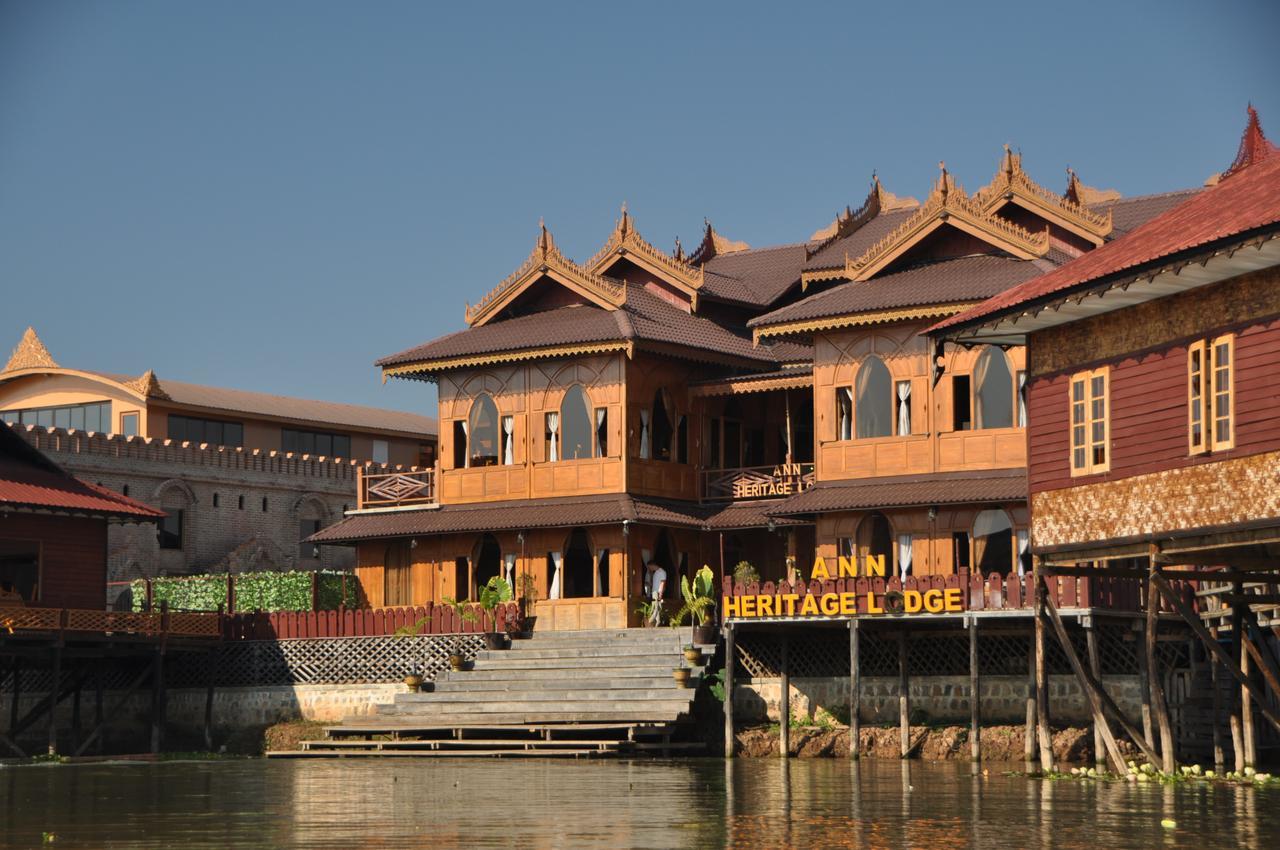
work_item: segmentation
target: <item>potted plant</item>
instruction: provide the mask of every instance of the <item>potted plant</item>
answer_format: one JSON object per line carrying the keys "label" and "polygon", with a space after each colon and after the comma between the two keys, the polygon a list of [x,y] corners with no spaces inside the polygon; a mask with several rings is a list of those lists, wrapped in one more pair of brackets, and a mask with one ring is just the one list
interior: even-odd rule
{"label": "potted plant", "polygon": [[404,677],[403,681],[410,693],[417,693],[421,691],[423,681],[423,677],[417,673],[413,673]]}
{"label": "potted plant", "polygon": [[[399,627],[393,632],[393,636],[400,637],[411,637],[419,635],[430,621],[431,616],[425,616],[412,623]],[[403,681],[411,693],[420,692],[424,680],[420,672],[420,664],[415,666],[414,670],[404,677]]]}
{"label": "potted plant", "polygon": [[495,575],[480,589],[478,603],[481,610],[485,612],[494,626],[494,630],[483,634],[486,646],[490,650],[506,649],[506,636],[496,630],[498,607],[512,600],[512,590],[510,584],[500,576]]}
{"label": "potted plant", "polygon": [[[452,609],[462,623],[472,623],[478,621],[478,616],[473,608],[469,607],[466,600],[458,600],[452,597],[446,597],[442,600],[442,604]],[[455,637],[449,659],[450,669],[457,672],[465,669],[466,659],[462,649],[462,645],[459,639]]]}
{"label": "potted plant", "polygon": [[683,605],[673,618],[672,622],[675,627],[681,625],[689,618],[693,624],[692,635],[694,644],[712,644],[716,642],[716,629],[711,617],[715,606],[714,587],[714,572],[705,564],[695,575],[691,583],[686,575],[681,577],[681,590]]}
{"label": "potted plant", "polygon": [[533,630],[536,620],[535,608],[537,599],[537,587],[533,576],[528,573],[522,573],[517,577],[521,628],[520,637],[528,637]]}
{"label": "potted plant", "polygon": [[662,603],[651,601],[646,599],[638,602],[635,608],[635,613],[639,615],[641,628],[649,628],[652,624],[652,616],[654,606]]}
{"label": "potted plant", "polygon": [[758,583],[760,579],[758,572],[750,562],[746,560],[742,560],[735,565],[733,572],[733,581],[744,585],[752,583]]}
{"label": "potted plant", "polygon": [[686,667],[673,668],[673,678],[677,686],[681,688],[689,688],[691,670]]}
{"label": "potted plant", "polygon": [[690,666],[701,666],[703,659],[702,651],[692,644],[688,644],[683,647],[683,654],[686,661]]}

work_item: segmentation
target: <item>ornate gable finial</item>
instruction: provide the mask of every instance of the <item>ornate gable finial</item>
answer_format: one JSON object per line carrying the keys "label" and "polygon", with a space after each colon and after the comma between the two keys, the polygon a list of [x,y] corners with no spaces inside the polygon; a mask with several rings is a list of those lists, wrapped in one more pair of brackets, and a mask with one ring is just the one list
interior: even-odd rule
{"label": "ornate gable finial", "polygon": [[672,258],[683,263],[686,259],[680,238],[678,235],[675,239],[674,246],[672,253]]}
{"label": "ornate gable finial", "polygon": [[687,262],[693,266],[702,266],[716,256],[750,249],[749,244],[743,241],[737,241],[726,238],[717,232],[710,221],[704,217],[704,231],[702,239],[697,249],[688,257]]}
{"label": "ornate gable finial", "polygon": [[1122,195],[1118,190],[1110,189],[1099,189],[1088,186],[1081,181],[1072,167],[1068,166],[1066,170],[1068,175],[1068,184],[1063,196],[1067,201],[1080,207],[1087,207],[1097,204],[1120,199]]}
{"label": "ornate gable finial", "polygon": [[1234,162],[1222,174],[1220,179],[1225,179],[1256,163],[1264,160],[1276,153],[1277,147],[1267,139],[1261,126],[1257,111],[1250,102],[1247,107],[1248,120],[1240,142]]}
{"label": "ornate gable finial", "polygon": [[554,239],[547,227],[544,219],[540,216],[539,225],[540,232],[537,243],[537,249],[541,254],[544,259],[556,250]]}
{"label": "ornate gable finial", "polygon": [[145,397],[166,400],[171,398],[161,385],[153,370],[148,369],[144,374],[126,385],[135,390]]}
{"label": "ornate gable finial", "polygon": [[37,335],[33,327],[29,326],[12,352],[10,357],[2,371],[6,372],[30,368],[60,368]]}
{"label": "ornate gable finial", "polygon": [[1003,147],[1000,164],[991,182],[973,195],[973,200],[987,215],[995,215],[1008,204],[1013,203],[1097,245],[1101,244],[1112,229],[1111,214],[1102,215],[1089,209],[1087,204],[1110,198],[1113,193],[1094,190],[1088,202],[1083,202],[1072,196],[1070,184],[1067,194],[1059,195],[1032,180],[1022,167],[1022,155],[1006,143]]}
{"label": "ornate gable finial", "polygon": [[668,254],[646,241],[636,228],[624,201],[621,208],[621,214],[608,240],[583,266],[593,273],[603,275],[609,273],[618,259],[623,257],[665,280],[685,290],[696,305],[696,294],[703,284],[703,269],[689,263],[681,251],[679,255]]}

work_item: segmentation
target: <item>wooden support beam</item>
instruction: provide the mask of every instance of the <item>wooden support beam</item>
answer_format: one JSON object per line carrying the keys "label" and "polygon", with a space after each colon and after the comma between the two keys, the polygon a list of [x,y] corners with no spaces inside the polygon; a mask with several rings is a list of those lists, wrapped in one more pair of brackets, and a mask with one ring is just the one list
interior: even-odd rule
{"label": "wooden support beam", "polygon": [[[1234,764],[1236,772],[1243,771],[1247,764],[1247,748],[1244,730],[1244,716],[1247,711],[1248,698],[1242,689],[1237,688],[1232,695],[1232,713],[1229,721],[1232,735]],[[1242,609],[1235,607],[1228,611],[1231,640],[1231,653],[1235,672],[1244,669],[1247,662],[1244,653],[1242,638]],[[1238,581],[1233,583],[1232,591],[1238,595],[1242,590],[1242,583]]]}
{"label": "wooden support beam", "polygon": [[[1029,766],[1035,761],[1036,739],[1036,669],[1034,651],[1028,651],[1028,679],[1025,711],[1024,748],[1024,762]],[[1032,633],[1030,643],[1034,644],[1034,637]]]}
{"label": "wooden support beam", "polygon": [[1219,683],[1219,661],[1209,652],[1208,659],[1210,667],[1212,698],[1211,740],[1215,770],[1222,771],[1225,762],[1225,758],[1220,726],[1220,722],[1222,715],[1221,689]]}
{"label": "wooden support beam", "polygon": [[208,666],[203,723],[203,737],[206,751],[213,751],[212,721],[214,697],[220,654],[219,649],[212,649],[207,653],[206,660]]}
{"label": "wooden support beam", "polygon": [[1059,614],[1056,607],[1046,594],[1045,605],[1045,612],[1040,619],[1041,624],[1047,618],[1051,623],[1057,638],[1078,681],[1088,700],[1093,717],[1095,729],[1101,732],[1105,749],[1117,775],[1127,774],[1127,766],[1106,720],[1104,705],[1106,694],[1100,683],[1089,674],[1082,665]]}
{"label": "wooden support beam", "polygon": [[1156,741],[1154,729],[1154,723],[1151,700],[1150,677],[1148,673],[1148,665],[1149,657],[1145,649],[1147,632],[1149,627],[1145,617],[1137,622],[1137,627],[1141,629],[1141,644],[1135,650],[1135,655],[1138,671],[1138,678],[1140,702],[1140,713],[1142,736],[1147,745],[1154,750]]}
{"label": "wooden support beam", "polygon": [[[1280,573],[1257,571],[1190,569],[1175,569],[1166,571],[1167,576],[1178,579],[1216,581],[1241,581],[1269,585],[1280,585]],[[1070,577],[1117,578],[1145,579],[1149,571],[1139,568],[1075,567],[1045,567],[1046,575]]]}
{"label": "wooden support beam", "polygon": [[859,715],[861,690],[860,659],[860,622],[856,618],[849,621],[850,637],[850,684],[849,699],[850,703],[849,728],[849,751],[851,759],[860,757],[860,719]]}
{"label": "wooden support beam", "polygon": [[72,751],[78,749],[82,730],[81,725],[81,703],[82,677],[76,676],[74,690],[72,697],[72,713],[71,746]]}
{"label": "wooden support beam", "polygon": [[1036,691],[1037,735],[1039,746],[1039,760],[1041,771],[1048,772],[1053,769],[1052,739],[1049,722],[1048,679],[1044,615],[1048,596],[1043,574],[1042,564],[1038,558],[1033,560],[1035,628],[1034,651],[1036,670]]}
{"label": "wooden support beam", "polygon": [[981,760],[981,740],[980,736],[981,722],[981,695],[978,646],[978,624],[976,618],[970,618],[969,627],[969,667],[970,689],[970,748],[972,761],[977,762]]}
{"label": "wooden support beam", "polygon": [[911,751],[910,730],[910,707],[907,636],[904,631],[898,635],[899,713],[900,743],[900,757],[904,759],[908,757]]}
{"label": "wooden support beam", "polygon": [[[94,665],[94,682],[95,698],[94,721],[95,728],[101,726],[103,722],[104,692],[101,665]],[[105,735],[100,735],[97,739],[97,751],[100,756],[103,752],[105,741]],[[82,752],[83,747],[76,747],[76,753]]]}
{"label": "wooden support beam", "polygon": [[[1145,652],[1154,719],[1160,734],[1161,770],[1165,773],[1172,773],[1176,770],[1175,742],[1162,681],[1156,641],[1158,627],[1159,593],[1149,580],[1147,590],[1147,604],[1145,638]],[[1156,550],[1153,545],[1149,564],[1150,576],[1157,576],[1159,568],[1155,559]]]}
{"label": "wooden support beam", "polygon": [[789,637],[785,632],[782,638],[781,667],[780,674],[780,756],[784,759],[789,759],[791,710],[790,705],[790,692]]}
{"label": "wooden support beam", "polygon": [[723,674],[723,684],[725,697],[724,704],[724,758],[733,758],[735,747],[735,737],[733,704],[734,670],[736,663],[736,629],[733,623],[729,623],[724,626],[725,644],[725,664]]}
{"label": "wooden support beam", "polygon": [[123,708],[137,691],[147,680],[151,675],[153,671],[150,664],[142,669],[126,689],[124,694],[118,698],[104,718],[102,712],[98,712],[98,721],[94,728],[82,743],[78,751],[73,754],[77,756],[83,755],[86,750],[100,738],[107,725],[114,719],[119,717]]}
{"label": "wooden support beam", "polygon": [[21,693],[21,657],[15,657],[13,661],[12,675],[13,681],[13,694],[10,706],[10,715],[8,727],[9,734],[16,734],[15,730],[18,724],[19,712],[19,704]]}
{"label": "wooden support beam", "polygon": [[1160,592],[1201,641],[1228,670],[1249,696],[1253,697],[1259,709],[1276,728],[1280,731],[1280,714],[1267,703],[1265,691],[1240,674],[1239,665],[1233,663],[1227,653],[1210,634],[1206,628],[1167,582],[1162,574],[1158,573],[1152,578]]}
{"label": "wooden support beam", "polygon": [[[1109,727],[1104,731],[1103,727],[1108,725],[1104,714],[1100,718],[1095,714],[1093,725],[1093,741],[1094,761],[1095,765],[1100,767],[1105,765],[1107,756],[1105,734],[1109,732]],[[1101,667],[1097,639],[1097,630],[1095,625],[1091,623],[1086,629],[1086,646],[1090,673],[1096,680],[1101,681]],[[1086,686],[1082,682],[1082,689]]]}
{"label": "wooden support beam", "polygon": [[151,753],[159,753],[163,743],[164,708],[163,704],[164,694],[164,680],[163,669],[164,657],[162,651],[156,650],[153,661],[151,731],[150,749]]}
{"label": "wooden support beam", "polygon": [[1242,638],[1248,638],[1245,643],[1246,650],[1252,656],[1264,679],[1275,695],[1280,696],[1280,671],[1275,658],[1264,642],[1265,630],[1260,626],[1257,615],[1246,609],[1241,612],[1242,619],[1247,628],[1242,629]]}
{"label": "wooden support beam", "polygon": [[[1257,756],[1256,731],[1254,720],[1254,715],[1248,693],[1242,687],[1241,700],[1241,725],[1244,744],[1244,759],[1246,767],[1257,765]],[[1250,668],[1250,653],[1247,652],[1250,642],[1242,632],[1240,639],[1242,650],[1240,658],[1240,672],[1243,680],[1252,683],[1253,679]]]}
{"label": "wooden support beam", "polygon": [[56,715],[57,703],[61,700],[59,695],[62,682],[61,675],[62,647],[60,642],[53,647],[51,660],[52,670],[52,685],[50,695],[50,701],[47,725],[47,751],[49,755],[57,755],[57,738]]}

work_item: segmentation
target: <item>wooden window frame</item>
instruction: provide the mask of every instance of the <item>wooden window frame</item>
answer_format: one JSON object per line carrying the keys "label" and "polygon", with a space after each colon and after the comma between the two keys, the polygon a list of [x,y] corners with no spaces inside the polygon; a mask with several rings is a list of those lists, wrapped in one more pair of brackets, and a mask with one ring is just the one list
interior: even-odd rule
{"label": "wooden window frame", "polygon": [[[1104,473],[1109,471],[1112,452],[1110,434],[1110,366],[1103,366],[1096,369],[1072,374],[1068,386],[1069,469],[1073,477]],[[1101,378],[1103,382],[1101,397],[1103,410],[1101,418],[1092,416],[1093,403],[1099,398],[1093,394],[1093,385],[1096,378]],[[1094,425],[1100,421],[1103,427],[1102,445],[1104,452],[1104,461],[1094,462],[1094,450],[1100,443],[1093,438]],[[1083,408],[1083,422],[1077,423],[1075,417],[1077,404]],[[1078,402],[1075,398],[1075,386],[1083,384],[1083,397]],[[1084,427],[1083,442],[1076,442],[1076,426]],[[1084,450],[1083,464],[1076,464],[1076,450]]]}
{"label": "wooden window frame", "polygon": [[[1210,371],[1207,367],[1207,345],[1203,339],[1189,344],[1187,353],[1188,431],[1188,452],[1192,455],[1201,454],[1208,451],[1210,441],[1208,416],[1210,405],[1209,379]],[[1198,440],[1195,432],[1197,412],[1199,416],[1200,435]],[[1195,367],[1195,357],[1199,354],[1199,367]]]}
{"label": "wooden window frame", "polygon": [[[1235,408],[1234,379],[1235,375],[1234,352],[1234,334],[1225,334],[1214,338],[1207,346],[1207,357],[1205,364],[1209,374],[1207,383],[1210,392],[1206,399],[1206,442],[1212,451],[1225,451],[1235,447]],[[1219,385],[1217,358],[1217,351],[1220,346],[1225,346],[1227,351],[1226,376],[1227,385],[1224,391]],[[1218,439],[1218,424],[1221,418],[1217,413],[1219,395],[1225,395],[1227,408],[1226,419],[1227,437]]]}

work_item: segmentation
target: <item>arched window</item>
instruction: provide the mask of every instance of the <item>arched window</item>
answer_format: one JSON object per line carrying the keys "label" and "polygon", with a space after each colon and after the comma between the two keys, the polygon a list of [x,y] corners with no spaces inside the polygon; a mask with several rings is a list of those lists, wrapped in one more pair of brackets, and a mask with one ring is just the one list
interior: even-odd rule
{"label": "arched window", "polygon": [[892,527],[884,514],[877,511],[869,514],[860,521],[856,534],[856,550],[858,575],[862,575],[867,568],[868,557],[877,560],[883,558],[886,578],[893,574],[894,566],[893,552],[894,540]]}
{"label": "arched window", "polygon": [[650,429],[652,445],[652,458],[656,460],[668,461],[672,460],[673,412],[669,396],[665,389],[659,389],[655,394],[653,402]]}
{"label": "arched window", "polygon": [[1012,427],[1014,420],[1014,394],[1013,377],[1006,354],[999,347],[987,346],[978,358],[974,372],[976,413],[975,428],[979,429]]}
{"label": "arched window", "polygon": [[596,566],[595,557],[592,551],[590,539],[585,529],[577,528],[572,531],[567,540],[563,558],[563,589],[562,598],[585,598],[594,596],[595,592],[593,574]]}
{"label": "arched window", "polygon": [[975,518],[973,527],[974,559],[977,568],[984,576],[993,573],[1008,574],[1013,568],[1013,531],[1010,519],[1006,512],[1000,509],[989,509],[980,512]]}
{"label": "arched window", "polygon": [[495,465],[499,464],[499,423],[497,406],[489,394],[481,393],[472,404],[468,420],[468,437],[469,466],[476,467]]}
{"label": "arched window", "polygon": [[885,364],[877,356],[869,356],[858,369],[855,386],[855,412],[856,434],[858,438],[886,437],[893,435],[894,395],[892,378]]}
{"label": "arched window", "polygon": [[478,598],[478,590],[486,586],[490,579],[501,575],[502,555],[498,541],[491,533],[485,533],[475,548],[474,555],[475,570],[474,575],[475,586],[469,594],[469,598]]}
{"label": "arched window", "polygon": [[592,435],[593,427],[587,395],[581,385],[575,384],[566,392],[560,408],[561,458],[565,460],[583,459],[592,457]]}

